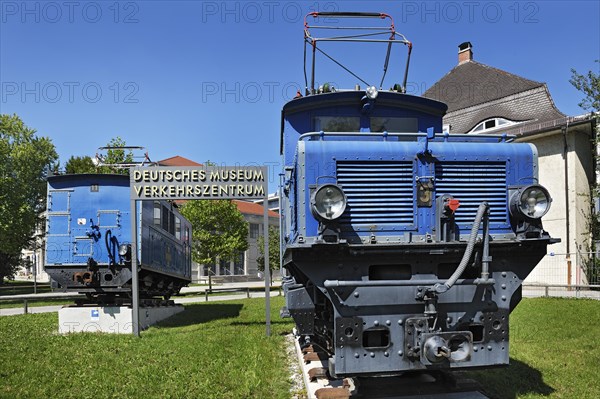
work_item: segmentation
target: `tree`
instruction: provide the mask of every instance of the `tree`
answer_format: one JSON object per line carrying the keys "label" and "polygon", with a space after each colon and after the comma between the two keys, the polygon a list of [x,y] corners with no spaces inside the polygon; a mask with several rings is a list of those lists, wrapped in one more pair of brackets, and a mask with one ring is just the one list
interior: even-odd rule
{"label": "tree", "polygon": [[[575,69],[571,69],[572,76],[569,82],[586,96],[577,104],[583,109],[590,112],[595,121],[596,131],[594,131],[596,147],[593,154],[596,158],[596,163],[597,173],[600,166],[598,158],[598,149],[600,146],[600,75],[590,71],[585,75],[578,74]],[[587,226],[591,240],[583,244],[586,251],[592,253],[596,253],[598,240],[600,236],[600,219],[598,214],[592,213],[592,217],[586,219]],[[598,280],[598,275],[600,271],[600,259],[592,255],[591,259],[584,259],[584,265],[588,282],[592,283]],[[593,204],[600,196],[600,188],[597,183],[591,186],[592,197],[590,203]],[[600,64],[600,60],[594,61]]]}
{"label": "tree", "polygon": [[[269,249],[268,247],[269,255],[269,268],[271,271],[279,269],[280,265],[280,253],[279,230],[275,227],[269,225]],[[257,259],[257,266],[259,271],[264,271],[264,234],[258,238],[258,247],[259,255]]]}
{"label": "tree", "polygon": [[97,173],[97,169],[93,162],[91,157],[87,156],[71,156],[68,160],[65,166],[65,174],[70,174]]}
{"label": "tree", "polygon": [[[585,110],[594,113],[598,113],[600,110],[600,74],[596,74],[590,70],[585,76],[577,73],[575,69],[571,69],[572,75],[569,81],[574,87],[583,92],[586,95],[578,105]],[[600,64],[600,60],[596,60],[595,62]]]}
{"label": "tree", "polygon": [[189,201],[182,206],[181,213],[192,223],[192,256],[194,261],[200,264],[209,264],[216,263],[217,258],[231,260],[240,252],[245,251],[248,247],[247,239],[248,235],[248,225],[234,203],[228,200],[200,200],[196,201]]}
{"label": "tree", "polygon": [[126,141],[117,136],[109,141],[106,147],[114,147],[107,150],[106,155],[100,156],[102,163],[107,165],[100,166],[96,166],[90,156],[71,156],[65,165],[65,174],[72,174],[95,173],[108,174],[128,174],[128,168],[120,168],[116,165],[126,163],[132,163],[134,158],[133,153],[124,149],[118,147],[126,147]]}
{"label": "tree", "polygon": [[17,115],[0,115],[0,285],[4,277],[12,276],[19,264],[20,253],[30,242],[41,212],[45,208],[46,188],[46,177],[51,168],[58,158],[55,148],[50,139],[46,137],[39,137],[35,135],[35,130],[27,127]]}
{"label": "tree", "polygon": [[129,175],[129,168],[121,168],[115,165],[126,163],[132,163],[134,159],[133,154],[131,150],[127,151],[124,149],[119,149],[119,147],[125,147],[127,142],[118,136],[109,141],[106,147],[117,147],[114,149],[108,149],[106,154],[102,159],[102,163],[107,164],[107,165],[98,167],[98,173],[102,173],[107,174],[111,173]]}

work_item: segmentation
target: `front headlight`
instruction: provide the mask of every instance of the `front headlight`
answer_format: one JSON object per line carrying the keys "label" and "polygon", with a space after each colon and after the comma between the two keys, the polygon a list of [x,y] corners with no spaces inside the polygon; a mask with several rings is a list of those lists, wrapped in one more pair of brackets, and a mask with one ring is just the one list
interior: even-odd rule
{"label": "front headlight", "polygon": [[368,99],[373,100],[375,100],[376,99],[378,95],[378,91],[376,87],[374,86],[368,86],[365,93]]}
{"label": "front headlight", "polygon": [[539,219],[547,213],[550,208],[550,204],[552,200],[547,190],[542,186],[537,184],[524,187],[518,190],[513,196],[511,200],[511,213],[519,212],[518,213],[527,219]]}
{"label": "front headlight", "polygon": [[120,244],[119,247],[119,254],[122,258],[123,257],[128,254],[129,246],[128,244]]}
{"label": "front headlight", "polygon": [[326,184],[317,188],[311,197],[311,211],[316,218],[323,221],[330,221],[339,218],[345,210],[346,206],[346,197],[341,188],[334,184]]}

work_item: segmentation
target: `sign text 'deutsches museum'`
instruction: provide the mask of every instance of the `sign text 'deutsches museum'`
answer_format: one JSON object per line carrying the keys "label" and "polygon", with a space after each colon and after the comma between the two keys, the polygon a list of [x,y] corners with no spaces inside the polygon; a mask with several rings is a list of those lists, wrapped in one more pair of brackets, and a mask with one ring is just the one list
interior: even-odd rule
{"label": "sign text 'deutsches museum'", "polygon": [[268,177],[267,167],[205,166],[198,167],[138,167],[130,169],[130,178],[131,196],[132,200],[173,199],[256,199],[265,197],[268,189],[267,177]]}

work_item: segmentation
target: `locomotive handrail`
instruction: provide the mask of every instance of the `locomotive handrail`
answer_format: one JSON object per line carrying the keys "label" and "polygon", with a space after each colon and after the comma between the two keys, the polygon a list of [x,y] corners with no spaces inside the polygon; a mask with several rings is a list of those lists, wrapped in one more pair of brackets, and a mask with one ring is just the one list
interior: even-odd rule
{"label": "locomotive handrail", "polygon": [[[397,137],[427,137],[427,133],[403,132],[392,133],[386,132],[327,132],[321,131],[319,132],[310,132],[304,133],[299,136],[298,141],[302,141],[307,138],[314,137],[323,137],[327,136],[340,137],[380,137],[385,138],[390,136]],[[437,138],[443,138],[445,141],[450,138],[467,138],[475,139],[479,138],[496,140],[493,142],[511,142],[517,137],[513,135],[503,135],[501,136],[489,134],[454,134],[436,133],[434,137]]]}
{"label": "locomotive handrail", "polygon": [[[426,280],[375,280],[371,281],[357,280],[324,280],[324,288],[351,287],[370,287],[393,286],[414,286],[442,284],[446,282],[446,280],[436,279],[430,279]],[[474,279],[458,279],[454,285],[494,285],[496,280],[492,279],[483,280],[479,278]]]}

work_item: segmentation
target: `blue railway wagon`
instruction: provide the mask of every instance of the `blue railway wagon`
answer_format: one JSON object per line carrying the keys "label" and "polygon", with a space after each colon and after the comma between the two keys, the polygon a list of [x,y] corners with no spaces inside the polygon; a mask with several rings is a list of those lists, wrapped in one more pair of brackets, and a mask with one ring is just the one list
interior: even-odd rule
{"label": "blue railway wagon", "polygon": [[[131,296],[131,221],[129,177],[121,175],[95,174],[75,174],[48,177],[47,230],[45,268],[50,277],[57,282],[64,291],[75,291],[85,293],[91,297],[102,297]],[[144,201],[137,203],[136,214],[138,222],[137,241],[140,264],[140,295],[144,297],[161,296],[168,297],[176,293],[191,281],[191,224],[179,214],[176,206],[166,201]]]}
{"label": "blue railway wagon", "polygon": [[532,144],[514,143],[504,136],[454,135],[441,133],[445,104],[420,97],[370,88],[370,94],[356,90],[312,94],[289,101],[283,108],[281,144],[285,178],[282,202],[283,263],[289,275],[284,284],[287,302],[282,314],[293,316],[299,333],[329,353],[330,372],[337,376],[398,374],[412,370],[465,369],[509,364],[509,314],[521,300],[521,283],[546,253],[546,246],[556,241],[542,228],[541,218],[551,205],[548,191],[537,183],[538,167],[536,148]]}

